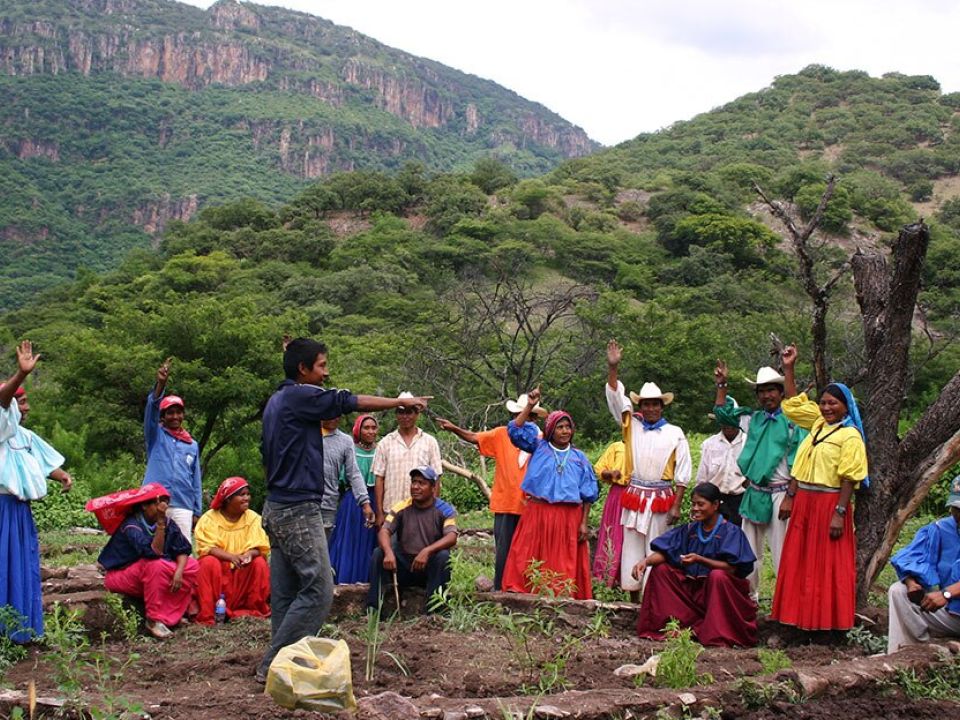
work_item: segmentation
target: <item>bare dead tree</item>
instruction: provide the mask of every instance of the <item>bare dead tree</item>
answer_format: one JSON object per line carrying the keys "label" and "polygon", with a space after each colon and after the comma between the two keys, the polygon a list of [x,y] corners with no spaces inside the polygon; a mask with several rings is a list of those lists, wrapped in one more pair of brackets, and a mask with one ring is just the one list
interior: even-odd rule
{"label": "bare dead tree", "polygon": [[866,384],[868,401],[864,409],[864,423],[867,430],[871,486],[856,505],[856,521],[858,541],[858,602],[865,602],[868,590],[884,565],[905,522],[916,510],[935,482],[953,465],[960,461],[960,370],[955,374],[903,439],[898,437],[898,421],[910,379],[909,353],[922,268],[930,240],[929,229],[921,222],[902,229],[892,249],[889,263],[882,254],[857,252],[851,259],[858,302],[863,320],[866,363],[861,374]]}
{"label": "bare dead tree", "polygon": [[813,361],[816,387],[820,390],[829,383],[829,373],[826,350],[827,338],[827,328],[826,321],[829,309],[831,292],[850,268],[849,262],[844,263],[822,284],[817,277],[815,257],[811,245],[811,237],[821,224],[827,206],[833,195],[836,185],[836,178],[832,175],[828,177],[826,188],[812,217],[801,229],[782,203],[771,200],[758,184],[754,184],[754,189],[771,211],[785,226],[798,261],[800,282],[813,303],[812,337]]}

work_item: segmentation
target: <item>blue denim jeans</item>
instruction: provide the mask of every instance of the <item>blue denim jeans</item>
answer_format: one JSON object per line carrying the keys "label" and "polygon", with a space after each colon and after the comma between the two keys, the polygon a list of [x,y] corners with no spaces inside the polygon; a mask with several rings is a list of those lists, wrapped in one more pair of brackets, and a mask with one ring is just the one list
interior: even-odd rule
{"label": "blue denim jeans", "polygon": [[264,675],[280,649],[305,637],[317,634],[328,616],[333,601],[333,580],[319,501],[285,504],[266,501],[263,508],[262,522],[271,544],[270,571],[271,591],[271,644],[260,665],[258,673]]}

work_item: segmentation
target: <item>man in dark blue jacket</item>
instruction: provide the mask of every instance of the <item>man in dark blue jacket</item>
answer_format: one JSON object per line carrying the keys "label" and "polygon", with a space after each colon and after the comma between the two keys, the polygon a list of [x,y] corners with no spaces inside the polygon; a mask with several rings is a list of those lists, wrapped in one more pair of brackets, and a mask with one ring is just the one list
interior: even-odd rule
{"label": "man in dark blue jacket", "polygon": [[261,520],[271,542],[271,645],[256,671],[257,681],[264,682],[271,662],[281,648],[318,632],[329,613],[333,596],[333,579],[324,532],[321,505],[324,489],[322,436],[319,422],[360,410],[374,411],[414,405],[423,410],[429,398],[402,399],[352,394],[349,390],[324,389],[322,385],[329,376],[326,345],[311,339],[298,337],[285,347],[283,362],[286,378],[269,400],[264,410],[261,450],[266,471],[267,496]]}

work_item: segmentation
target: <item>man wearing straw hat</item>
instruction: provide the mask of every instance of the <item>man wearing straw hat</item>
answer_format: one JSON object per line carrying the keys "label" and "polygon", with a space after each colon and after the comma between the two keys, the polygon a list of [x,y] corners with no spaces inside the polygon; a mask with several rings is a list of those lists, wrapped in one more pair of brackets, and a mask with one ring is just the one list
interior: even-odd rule
{"label": "man wearing straw hat", "polygon": [[[376,525],[381,528],[387,511],[397,503],[409,498],[410,470],[420,466],[431,466],[438,476],[434,489],[439,498],[441,477],[443,470],[439,445],[435,437],[419,428],[420,408],[413,402],[396,407],[397,428],[382,439],[377,447],[372,466],[372,471],[375,477]],[[404,391],[398,397],[401,401],[405,399],[416,400],[411,393]]]}
{"label": "man wearing straw hat", "polygon": [[758,595],[759,577],[765,541],[770,547],[774,572],[778,570],[789,518],[786,512],[781,513],[781,504],[789,492],[790,470],[798,445],[807,432],[788,421],[780,406],[784,396],[784,376],[771,367],[766,366],[759,369],[755,379],[744,379],[754,389],[760,409],[744,413],[743,407],[731,412],[728,395],[728,372],[726,364],[719,359],[714,372],[716,389],[714,413],[731,421],[736,414],[741,430],[747,435],[737,462],[746,482],[739,509],[742,520],[742,529],[757,559],[752,572],[748,578],[752,597],[756,600]]}
{"label": "man wearing straw hat", "polygon": [[[639,394],[631,392],[629,398],[617,375],[623,351],[614,339],[607,345],[608,379],[605,389],[608,408],[622,430],[625,449],[624,469],[630,477],[630,484],[621,502],[623,509],[621,519],[624,531],[620,578],[622,588],[630,592],[632,601],[637,602],[648,572],[637,579],[632,577],[632,568],[652,552],[651,542],[679,519],[682,499],[691,476],[692,463],[687,440],[681,428],[667,422],[663,415],[663,409],[673,401],[673,393],[665,393],[653,382],[644,383]],[[640,413],[634,413],[634,405],[639,406]]]}
{"label": "man wearing straw hat", "polygon": [[[490,509],[494,515],[495,563],[493,585],[495,591],[500,591],[503,571],[513,538],[523,507],[523,494],[520,487],[525,475],[529,453],[520,450],[510,440],[506,426],[500,426],[488,431],[474,432],[459,427],[444,418],[437,418],[436,422],[440,428],[453,433],[466,442],[476,445],[480,454],[493,459],[495,463],[494,479],[490,500]],[[528,396],[524,393],[515,400],[509,399],[504,403],[513,420],[527,404]],[[530,413],[541,418],[545,417],[547,413],[538,403]]]}

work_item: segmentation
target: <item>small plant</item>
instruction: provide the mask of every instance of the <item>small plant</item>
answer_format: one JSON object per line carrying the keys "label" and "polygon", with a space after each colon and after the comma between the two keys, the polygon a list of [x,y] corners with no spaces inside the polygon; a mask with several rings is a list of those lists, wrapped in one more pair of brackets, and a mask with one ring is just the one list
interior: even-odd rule
{"label": "small plant", "polygon": [[757,709],[765,707],[777,700],[785,700],[791,703],[796,703],[803,699],[791,682],[784,681],[772,683],[760,683],[747,677],[743,677],[738,679],[734,685],[735,690],[739,693],[744,707],[748,709]]}
{"label": "small plant", "polygon": [[698,676],[696,670],[696,660],[703,651],[703,647],[693,640],[691,628],[680,628],[678,620],[670,619],[663,631],[667,637],[664,650],[660,654],[660,660],[657,670],[657,684],[676,689],[689,687],[698,684]]}
{"label": "small plant", "polygon": [[781,670],[792,667],[792,661],[783,650],[775,649],[770,649],[762,648],[758,650],[758,660],[761,665],[763,674],[773,674]]}
{"label": "small plant", "polygon": [[83,688],[85,677],[84,657],[90,645],[85,629],[80,620],[81,610],[67,608],[59,603],[54,603],[51,611],[45,618],[45,626],[44,643],[49,650],[48,657],[54,668],[54,681],[66,694],[75,695]]}
{"label": "small plant", "polygon": [[9,667],[24,659],[27,655],[26,649],[20,644],[13,641],[10,636],[17,634],[23,634],[27,639],[32,638],[33,632],[31,628],[26,628],[24,624],[25,618],[22,614],[10,605],[5,605],[0,608],[0,672],[4,671]]}
{"label": "small plant", "polygon": [[531,560],[524,574],[531,587],[533,593],[544,597],[555,598],[570,598],[575,594],[576,586],[574,580],[550,568],[543,568],[543,560]]}
{"label": "small plant", "polygon": [[960,660],[954,659],[951,663],[932,668],[920,675],[913,669],[898,669],[894,681],[910,699],[955,700],[960,700]]}
{"label": "small plant", "polygon": [[105,597],[105,604],[114,616],[118,628],[123,639],[128,642],[132,642],[138,639],[140,626],[140,616],[136,609],[126,602],[121,594],[114,593],[107,593]]}
{"label": "small plant", "polygon": [[[369,608],[367,612],[367,624],[359,636],[365,641],[365,680],[369,682],[374,681],[376,662],[377,658],[382,651],[382,644],[396,616],[396,612],[385,621],[382,620],[381,615],[383,600],[381,596],[377,609]],[[398,667],[404,675],[408,675],[407,668],[395,654],[384,652]]]}
{"label": "small plant", "polygon": [[846,640],[849,645],[859,647],[869,655],[881,654],[886,652],[887,644],[886,639],[873,633],[865,627],[855,626],[846,633]]}

